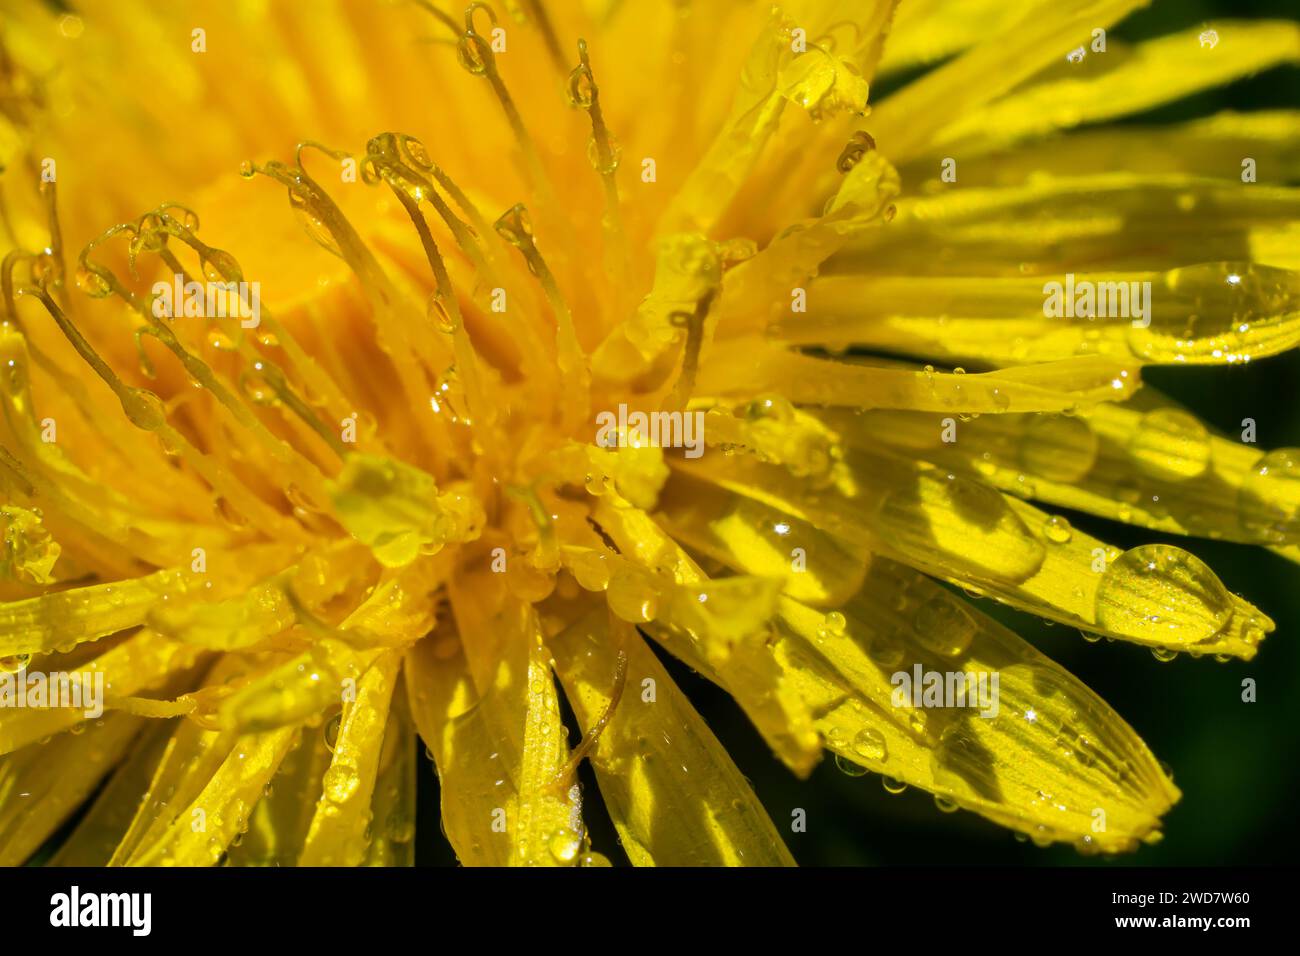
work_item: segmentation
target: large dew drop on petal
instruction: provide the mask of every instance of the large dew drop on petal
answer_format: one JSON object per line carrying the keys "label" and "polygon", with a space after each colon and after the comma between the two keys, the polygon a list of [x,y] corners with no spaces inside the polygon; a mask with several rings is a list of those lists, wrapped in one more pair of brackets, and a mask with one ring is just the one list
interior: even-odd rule
{"label": "large dew drop on petal", "polygon": [[1143,642],[1167,644],[1192,644],[1214,636],[1227,624],[1233,613],[1233,599],[1214,573],[1198,557],[1173,546],[1154,544],[1128,550],[1107,568],[1096,595],[1096,622],[1108,631]]}

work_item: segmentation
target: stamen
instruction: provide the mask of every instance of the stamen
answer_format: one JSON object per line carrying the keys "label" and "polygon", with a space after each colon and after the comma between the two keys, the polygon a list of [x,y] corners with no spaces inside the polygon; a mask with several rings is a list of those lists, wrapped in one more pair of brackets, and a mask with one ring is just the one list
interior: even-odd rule
{"label": "stamen", "polygon": [[[589,115],[593,131],[588,156],[593,166],[601,176],[604,189],[605,215],[602,220],[606,243],[606,271],[624,299],[628,288],[630,253],[622,222],[619,197],[615,175],[620,160],[619,149],[605,124],[599,100],[599,91],[590,64],[586,39],[578,39],[580,64],[569,73],[567,92],[571,106],[585,110]],[[621,306],[617,313],[624,312]]]}
{"label": "stamen", "polygon": [[[413,137],[387,132],[373,138],[367,143],[367,154],[363,160],[362,177],[370,185],[382,180],[395,190],[400,190],[417,201],[427,199],[447,225],[457,243],[470,259],[474,267],[492,281],[492,272],[483,251],[470,227],[456,215],[438,193],[424,172],[431,172],[441,185],[450,181],[429,158],[422,143]],[[486,235],[486,223],[481,227]]]}
{"label": "stamen", "polygon": [[564,389],[575,397],[575,401],[565,403],[563,415],[570,427],[588,420],[590,408],[590,391],[591,375],[587,360],[579,342],[571,313],[561,293],[554,277],[537,248],[526,207],[522,204],[517,204],[504,213],[495,223],[496,230],[506,241],[520,250],[530,270],[538,279],[557,319],[557,365],[561,380],[572,383]]}
{"label": "stamen", "polygon": [[37,490],[28,478],[20,460],[10,452],[8,448],[0,444],[0,476],[17,485],[21,494],[30,499],[36,496]]}
{"label": "stamen", "polygon": [[410,0],[414,3],[432,15],[447,27],[450,32],[455,36],[459,37],[459,28],[457,23],[451,16],[435,6],[428,0]]}
{"label": "stamen", "polygon": [[452,199],[469,220],[472,230],[470,237],[489,237],[493,234],[478,209],[453,179],[438,165],[432,161],[421,141],[406,134],[397,134],[397,143],[400,154],[408,164],[423,172],[427,172]]}
{"label": "stamen", "polygon": [[[421,192],[417,199],[427,198],[447,223],[458,243],[480,274],[480,280],[476,287],[476,296],[495,288],[507,288],[510,283],[499,275],[493,258],[479,239],[496,238],[496,232],[489,228],[477,209],[459,187],[430,158],[420,140],[404,134],[386,133],[370,141],[362,175],[367,182],[377,182],[383,177],[379,169],[383,162],[393,162],[404,177],[415,180]],[[521,363],[528,372],[526,377],[533,386],[540,384],[546,371],[539,365],[544,349],[537,333],[538,317],[530,310],[522,310],[524,320],[515,326],[521,336]],[[436,183],[446,191],[471,221],[468,227],[446,204],[423,172],[428,172]]]}
{"label": "stamen", "polygon": [[[291,333],[280,324],[263,304],[261,308],[261,324],[286,352],[306,383],[320,395],[326,396],[322,402],[337,411],[356,404],[343,395],[336,382],[304,351]],[[161,228],[170,236],[175,237],[195,251],[205,269],[214,270],[225,282],[237,282],[243,279],[243,272],[238,262],[231,254],[203,243],[195,234],[198,224],[197,217],[187,211],[186,222],[179,222],[166,213],[171,208],[186,208],[169,204],[159,208]],[[262,355],[247,345],[241,329],[236,339],[240,353],[247,359],[263,361]],[[279,398],[297,414],[296,397],[283,394]],[[273,377],[280,369],[268,362]],[[317,424],[306,422],[318,433]]]}
{"label": "stamen", "polygon": [[[312,462],[272,435],[261,422],[218,381],[209,366],[183,349],[176,341],[169,329],[153,316],[151,310],[145,310],[147,319],[166,335],[158,336],[181,360],[194,378],[215,395],[244,426],[255,432],[276,460],[287,464],[293,456],[309,469],[294,480],[303,480],[313,492],[309,497],[316,501],[327,501],[320,483],[323,474]],[[310,429],[341,459],[348,452],[339,437],[323,423],[311,408],[294,390],[277,364],[253,349],[246,337],[240,334],[235,340],[242,356],[257,369],[257,373],[269,386],[277,398]],[[227,283],[237,283],[242,277],[242,271],[232,257],[222,251],[198,243],[206,252],[204,259]],[[169,249],[162,247],[158,254],[172,272],[182,276],[182,282],[191,282],[192,276]]]}
{"label": "stamen", "polygon": [[[209,365],[186,349],[168,326],[153,314],[152,307],[126,288],[111,270],[90,261],[90,251],[106,237],[102,237],[81,251],[81,268],[97,276],[147,323],[135,332],[135,344],[143,374],[153,379],[153,365],[143,348],[142,335],[147,334],[163,344],[181,363],[189,375],[212,394],[242,426],[252,431],[278,463],[290,464],[290,447],[269,433],[248,407],[217,378]],[[155,252],[168,268],[188,283],[192,277],[166,245],[166,240],[176,229],[188,233],[188,228],[171,218],[166,209],[179,208],[187,213],[187,220],[198,226],[198,216],[187,209],[170,204],[140,216],[129,249],[130,269],[136,276],[135,261],[141,251]],[[215,261],[219,251],[199,243],[203,248],[204,261]],[[306,459],[301,460],[316,473],[314,484],[320,484],[322,476]],[[313,477],[309,471],[304,480],[312,481]]]}
{"label": "stamen", "polygon": [[208,457],[196,449],[183,435],[167,424],[165,408],[158,396],[151,391],[126,385],[94,349],[44,288],[24,287],[16,294],[37,298],[81,357],[114,392],[128,420],[140,430],[157,433],[167,448],[176,450],[208,483],[218,495],[228,501],[244,516],[257,522],[271,534],[281,532],[289,540],[303,537],[303,532],[296,524],[268,506],[228,471],[214,465]]}
{"label": "stamen", "polygon": [[575,773],[580,763],[592,751],[611,719],[622,697],[626,683],[628,657],[625,650],[619,649],[614,682],[609,701],[601,716],[591,727],[549,786],[554,789],[561,789]]}
{"label": "stamen", "polygon": [[450,446],[449,425],[428,406],[426,377],[420,366],[429,369],[444,368],[452,356],[443,353],[442,343],[420,336],[411,336],[408,331],[414,327],[403,298],[384,272],[375,257],[332,199],[304,169],[272,160],[262,165],[247,163],[243,171],[246,176],[261,174],[283,185],[288,191],[291,206],[304,215],[309,232],[313,238],[345,261],[360,281],[375,309],[380,345],[393,361],[406,401],[417,411],[403,424],[412,446],[425,448],[435,463],[444,463],[437,448]]}
{"label": "stamen", "polygon": [[[95,276],[98,282],[128,303],[147,323],[134,334],[143,374],[154,379],[153,366],[142,346],[141,334],[150,334],[176,356],[191,377],[210,392],[245,428],[250,429],[275,461],[295,471],[294,481],[311,490],[310,497],[318,501],[327,500],[322,483],[324,476],[312,462],[270,433],[244,402],[229,390],[206,363],[185,348],[170,327],[153,314],[152,303],[143,301],[123,285],[112,271],[89,260],[89,253],[110,235],[122,230],[120,226],[90,243],[82,252],[79,260],[82,273]],[[197,216],[185,207],[169,203],[141,216],[136,225],[129,249],[131,270],[135,273],[135,261],[140,251],[155,252],[169,269],[188,283],[193,278],[166,245],[168,237],[175,234],[198,252],[206,270],[220,269],[224,280],[234,283],[242,280],[242,272],[231,256],[199,241],[191,230],[198,225]],[[293,392],[277,366],[254,353],[240,330],[237,340],[245,357],[263,366],[262,372],[286,406],[295,412],[341,458],[346,451],[338,439]],[[169,214],[175,208],[187,214],[183,224]]]}
{"label": "stamen", "polygon": [[711,289],[700,299],[693,313],[677,312],[670,314],[670,323],[676,327],[685,326],[687,333],[683,349],[682,366],[677,380],[663,407],[667,410],[685,410],[695,386],[706,318],[716,294],[716,289]]}
{"label": "stamen", "polygon": [[31,256],[15,248],[5,255],[4,259],[0,261],[0,301],[4,308],[4,315],[3,324],[13,324],[19,332],[23,333],[23,326],[17,314],[15,299],[15,287],[13,275],[14,270],[20,261]]}
{"label": "stamen", "polygon": [[[427,222],[419,208],[419,199],[427,196],[432,202],[437,193],[418,185],[412,188],[402,172],[406,167],[384,157],[368,152],[368,156],[375,155],[374,166],[402,205],[416,230],[435,280],[432,308],[442,314],[434,317],[442,331],[451,335],[456,362],[466,384],[466,394],[472,418],[490,429],[495,419],[494,407],[487,401],[483,390],[480,360],[465,330],[458,299],[446,267]],[[494,435],[483,447],[494,451],[500,447]]]}
{"label": "stamen", "polygon": [[64,282],[66,272],[63,254],[62,235],[57,213],[57,191],[55,182],[41,181],[40,192],[46,201],[47,222],[50,239],[49,246],[41,258],[48,259],[53,274],[43,277],[47,285],[54,289],[58,295],[66,301]]}
{"label": "stamen", "polygon": [[559,566],[559,548],[554,522],[534,487],[514,485],[507,488],[507,495],[525,504],[538,529],[538,542],[534,558],[535,565],[540,569],[552,570]]}
{"label": "stamen", "polygon": [[486,14],[490,24],[489,33],[498,26],[498,21],[491,7],[477,0],[467,7],[465,15],[465,32],[459,40],[457,50],[459,63],[469,72],[487,78],[502,108],[525,162],[524,171],[538,193],[538,198],[547,209],[555,208],[554,191],[547,178],[536,148],[524,125],[520,114],[496,66],[495,54],[490,45],[475,29],[474,16],[481,10]]}

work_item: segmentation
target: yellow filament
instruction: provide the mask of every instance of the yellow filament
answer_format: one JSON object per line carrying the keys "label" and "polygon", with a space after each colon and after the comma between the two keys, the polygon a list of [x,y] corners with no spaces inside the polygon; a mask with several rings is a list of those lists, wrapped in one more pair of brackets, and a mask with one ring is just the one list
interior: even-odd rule
{"label": "yellow filament", "polygon": [[517,204],[499,218],[495,225],[497,232],[512,245],[519,249],[530,269],[538,279],[556,317],[557,323],[557,365],[561,380],[571,383],[564,390],[574,395],[574,401],[565,403],[561,415],[568,435],[578,424],[587,422],[590,411],[590,369],[578,339],[572,315],[554,277],[536,246],[526,208],[521,204]]}
{"label": "yellow filament", "polygon": [[[263,363],[262,373],[279,399],[328,444],[341,457],[344,451],[337,437],[323,425],[302,399],[288,387],[284,374],[278,366],[252,348],[242,333],[236,338],[238,350],[245,360]],[[295,366],[319,393],[329,396],[336,409],[353,405],[340,392],[336,383],[309,358],[291,334],[275,320],[266,307],[261,305],[261,323],[277,340],[294,361]],[[237,282],[243,279],[242,272],[232,255],[201,242],[189,227],[164,214],[160,219],[168,235],[174,236],[196,252],[201,261],[216,269],[225,282]],[[170,252],[164,247],[159,253],[173,271],[189,276]]]}
{"label": "yellow filament", "polygon": [[256,496],[230,472],[215,465],[208,456],[200,452],[182,435],[167,424],[165,410],[157,395],[150,391],[126,385],[94,349],[44,289],[28,287],[18,290],[18,295],[36,297],[54,319],[60,330],[80,356],[113,391],[131,423],[141,430],[157,433],[165,446],[175,449],[209,484],[220,496],[226,499],[245,517],[256,522],[269,533],[280,533],[292,539],[301,539],[305,534],[296,523],[288,520]]}
{"label": "yellow filament", "polygon": [[288,190],[291,204],[311,216],[328,235],[337,248],[332,249],[348,264],[374,304],[380,343],[392,360],[406,400],[415,411],[408,421],[400,422],[413,447],[425,449],[431,459],[440,478],[446,465],[437,448],[450,446],[446,422],[429,407],[426,377],[420,366],[432,369],[446,366],[451,357],[440,347],[434,351],[432,339],[409,335],[414,323],[402,305],[404,301],[364,242],[334,202],[301,167],[290,167],[275,160],[261,165],[247,164],[245,174],[261,174],[281,184]]}
{"label": "yellow filament", "polygon": [[[590,117],[596,151],[597,170],[601,177],[604,192],[605,212],[602,222],[606,244],[606,268],[621,297],[625,300],[628,287],[630,253],[627,238],[623,226],[616,177],[618,159],[612,139],[604,120],[599,97],[599,88],[595,81],[585,39],[579,39],[578,44],[580,63],[570,74],[568,84],[570,100],[576,107],[584,109]],[[619,315],[623,312],[621,301]]]}
{"label": "yellow filament", "polygon": [[610,721],[621,699],[625,688],[628,659],[627,652],[621,648],[618,653],[615,677],[609,701],[600,717],[589,729],[566,763],[557,774],[550,786],[553,790],[563,790],[581,763],[593,749]]}

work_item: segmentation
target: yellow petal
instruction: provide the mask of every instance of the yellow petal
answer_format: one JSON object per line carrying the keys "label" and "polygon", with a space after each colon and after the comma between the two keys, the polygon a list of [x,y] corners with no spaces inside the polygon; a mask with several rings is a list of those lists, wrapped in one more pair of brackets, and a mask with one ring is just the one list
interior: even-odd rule
{"label": "yellow petal", "polygon": [[258,734],[243,735],[234,739],[229,748],[220,747],[221,761],[193,798],[188,801],[177,796],[167,800],[152,829],[125,863],[135,866],[202,866],[216,864],[226,852],[228,846],[247,828],[249,815],[301,731],[294,726]]}
{"label": "yellow petal", "polygon": [[321,795],[322,781],[332,758],[326,742],[329,726],[317,728],[307,725],[298,743],[286,756],[251,814],[247,833],[228,848],[230,866],[292,866],[297,864]]}
{"label": "yellow petal", "polygon": [[1008,4],[999,0],[913,0],[901,4],[892,24],[880,71],[886,74],[912,66],[934,62],[993,36],[1008,32],[1021,20],[1037,15],[1045,3],[1040,0],[1028,0],[1021,4]]}
{"label": "yellow petal", "polygon": [[[1073,132],[1064,140],[1056,138],[1001,147],[989,142],[963,144],[958,169],[962,188],[1014,187],[1044,174],[1060,179],[1089,176],[1101,169],[1141,169],[1143,176],[1212,177],[1240,180],[1244,158],[1254,159],[1258,184],[1284,184],[1300,155],[1296,132],[1300,127],[1300,113],[1287,110],[1260,110],[1243,113],[1227,111],[1182,123],[1154,126],[1091,127]],[[952,152],[940,149],[933,156],[921,157],[899,169],[906,182],[929,194],[949,187],[941,179],[941,159]],[[1297,263],[1272,262],[1295,268]],[[1201,228],[1213,228],[1207,221]]]}
{"label": "yellow petal", "polygon": [[854,362],[825,360],[796,352],[750,343],[728,343],[729,348],[716,350],[702,366],[698,389],[702,394],[719,395],[778,393],[791,402],[869,408],[900,408],[973,412],[1024,411],[1056,411],[1086,403],[1122,400],[1138,387],[1140,362],[1136,359],[1089,356],[971,375],[874,366]]}
{"label": "yellow petal", "polygon": [[[114,698],[135,694],[140,690],[155,687],[189,670],[200,660],[200,651],[165,639],[149,630],[142,630],[96,658],[72,668],[72,673],[103,674],[106,707],[112,708]],[[0,753],[8,753],[80,723],[84,719],[82,710],[52,707],[47,709],[20,708],[0,710]],[[62,664],[51,666],[56,658],[46,663],[39,662],[30,669],[63,670]]]}
{"label": "yellow petal", "polygon": [[30,746],[0,758],[0,866],[20,866],[93,792],[99,781],[125,754],[142,725],[142,719],[112,713],[80,735],[62,735],[43,745]]}
{"label": "yellow petal", "polygon": [[934,70],[887,99],[876,109],[873,131],[882,148],[895,163],[906,159],[923,149],[943,128],[1011,89],[1091,36],[1092,29],[1106,28],[1132,10],[1145,5],[1141,0],[1097,0],[1090,2],[1048,5],[1014,25],[1014,29],[993,35],[954,60]]}
{"label": "yellow petal", "polygon": [[89,809],[50,861],[51,866],[101,867],[107,864],[134,817],[140,796],[146,789],[164,750],[172,729],[170,723],[158,721],[145,725],[126,755],[97,796]]}
{"label": "yellow petal", "polygon": [[401,663],[401,652],[391,651],[379,657],[357,682],[355,700],[345,705],[331,763],[323,778],[323,793],[318,803],[299,861],[302,866],[355,866],[365,858],[369,843],[366,834],[390,703]]}
{"label": "yellow petal", "polygon": [[[1156,837],[1161,816],[1179,795],[1140,739],[1105,703],[1059,666],[943,588],[912,571],[881,558],[873,565],[866,586],[844,609],[836,627],[826,627],[824,615],[788,599],[782,603],[787,635],[776,644],[777,657],[820,716],[818,725],[830,748],[846,760],[918,787],[1044,842],[1071,841],[1082,850],[1122,851]],[[960,675],[968,696],[966,708],[926,704],[920,684],[908,685],[918,671],[938,674],[946,687],[949,674]]]}
{"label": "yellow petal", "polygon": [[550,640],[560,676],[582,728],[590,730],[610,706],[620,650],[627,655],[626,689],[602,731],[591,757],[603,798],[631,862],[637,866],[793,865],[793,860],[760,802],[723,748],[635,631],[628,624],[611,631],[606,613],[598,609]]}
{"label": "yellow petal", "polygon": [[[1267,450],[1243,441],[1215,436],[1197,418],[1148,388],[1126,404],[1099,405],[1072,416],[985,416],[955,425],[954,442],[940,440],[945,426],[935,415],[903,412],[870,412],[855,416],[832,410],[819,413],[849,445],[866,449],[885,445],[959,472],[975,473],[1005,492],[1139,526],[1172,533],[1283,547],[1300,543],[1300,494],[1295,477],[1300,471],[1300,453],[1290,449]],[[1067,522],[1058,533],[1069,534]]]}
{"label": "yellow petal", "polygon": [[837,277],[815,280],[808,294],[815,317],[795,317],[771,328],[775,335],[791,345],[855,344],[926,355],[947,355],[967,360],[1013,364],[1091,354],[1106,356],[1120,364],[1238,364],[1277,354],[1300,344],[1300,273],[1243,261],[1197,263],[1163,272],[1072,272],[1026,279],[982,277]]}
{"label": "yellow petal", "polygon": [[569,757],[554,684],[534,611],[528,607],[522,614],[510,614],[515,630],[503,635],[502,652],[481,692],[477,691],[457,634],[446,627],[415,646],[408,654],[408,691],[417,728],[434,756],[441,784],[444,831],[463,865],[575,865],[586,832],[575,782],[558,778]]}
{"label": "yellow petal", "polygon": [[585,836],[585,826],[582,821],[580,790],[575,780],[559,776],[569,760],[567,735],[559,713],[558,697],[549,664],[549,652],[536,640],[529,645],[526,676],[527,700],[515,819],[513,823],[511,864],[530,866],[575,865]]}
{"label": "yellow petal", "polygon": [[[186,719],[169,725],[173,731],[161,759],[155,768],[148,787],[138,805],[130,826],[114,852],[110,865],[124,865],[145,842],[159,840],[171,818],[173,806],[189,804],[197,797],[231,751],[236,737],[231,731],[206,730],[195,721]],[[239,673],[241,664],[234,656],[225,656],[213,665],[205,680],[208,687],[218,687]]]}
{"label": "yellow petal", "polygon": [[1079,531],[1063,537],[1048,515],[1022,501],[1003,494],[981,480],[882,455],[855,450],[844,457],[856,485],[847,491],[811,491],[782,469],[738,458],[675,464],[691,474],[778,507],[836,535],[863,538],[872,550],[1031,612],[1093,632],[1168,651],[1251,657],[1274,623],[1246,600],[1229,593],[1210,569],[1188,552],[1166,545],[1144,545],[1122,553]]}
{"label": "yellow petal", "polygon": [[462,866],[506,866],[511,854],[511,841],[505,829],[507,808],[515,798],[516,785],[512,763],[490,727],[489,710],[497,718],[504,706],[497,693],[478,698],[456,633],[444,628],[407,652],[405,672],[412,713],[421,737],[436,762],[440,784],[442,827]]}
{"label": "yellow petal", "polygon": [[213,576],[184,567],[159,572],[139,578],[60,591],[21,601],[0,604],[0,656],[41,653],[97,639],[146,622],[149,612],[164,601],[184,602],[216,598],[246,588],[249,583],[284,567],[292,551],[284,545],[262,545],[208,557]]}
{"label": "yellow petal", "polygon": [[409,712],[404,686],[399,686],[395,692],[383,741],[371,811],[374,830],[365,861],[366,866],[413,866],[415,859],[416,797],[416,736]]}
{"label": "yellow petal", "polygon": [[[1033,275],[1039,285],[1085,267],[1092,272],[1164,272],[1197,263],[1245,260],[1278,268],[1297,268],[1295,250],[1274,250],[1292,230],[1300,208],[1300,191],[1258,183],[1244,187],[1240,181],[1091,170],[1077,177],[1032,176],[1001,188],[960,188],[898,199],[896,216],[887,229],[862,230],[821,269],[821,275],[866,275],[897,278],[939,276],[1024,279]],[[789,296],[795,281],[767,299],[767,303]],[[764,308],[750,309],[751,315],[766,315]],[[931,254],[936,246],[945,250],[941,257]]]}
{"label": "yellow petal", "polygon": [[[637,509],[615,502],[606,494],[597,506],[595,519],[628,561],[641,565],[644,577],[617,572],[609,582],[608,598],[611,609],[626,620],[647,621],[646,630],[676,656],[729,690],[782,761],[800,776],[808,776],[821,754],[806,708],[783,684],[765,641],[778,581],[758,579],[730,582],[737,586],[720,615],[708,609],[718,587],[652,519]],[[730,586],[726,583],[717,596],[725,601]]]}
{"label": "yellow petal", "polygon": [[[837,3],[791,4],[787,10],[776,9],[750,51],[731,110],[708,150],[677,194],[660,222],[659,234],[688,231],[709,232],[748,179],[765,147],[775,139],[778,155],[774,161],[795,159],[793,145],[809,138],[822,141],[825,137],[807,121],[817,122],[840,113],[857,114],[866,110],[867,80],[880,54],[880,31],[895,6],[893,2]],[[773,137],[788,102],[803,109],[788,136]],[[807,175],[801,171],[792,174],[797,183],[807,183]],[[802,30],[802,45],[796,42],[795,29]]]}
{"label": "yellow petal", "polygon": [[770,578],[785,578],[783,593],[812,605],[839,605],[857,591],[870,563],[870,556],[858,542],[836,538],[799,519],[754,500],[728,494],[721,489],[679,474],[670,482],[660,500],[656,517],[672,537],[693,550],[725,564],[730,556],[742,555],[747,573]]}
{"label": "yellow petal", "polygon": [[[964,115],[939,132],[934,143],[941,148],[970,140],[1006,144],[1087,123],[1100,122],[1146,110],[1278,65],[1300,60],[1300,28],[1288,21],[1227,21],[1214,24],[1220,40],[1213,48],[1203,47],[1199,40],[1201,28],[1160,36],[1127,49],[1113,42],[1103,55],[1088,57],[1079,65],[1062,64],[1059,74],[1007,96],[983,108]],[[1079,66],[1088,68],[1088,74],[1079,75]]]}

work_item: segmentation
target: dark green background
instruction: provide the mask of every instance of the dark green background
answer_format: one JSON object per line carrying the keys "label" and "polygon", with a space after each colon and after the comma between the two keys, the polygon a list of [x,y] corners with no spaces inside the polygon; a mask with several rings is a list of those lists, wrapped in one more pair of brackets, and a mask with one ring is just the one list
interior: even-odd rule
{"label": "dark green background", "polygon": [[[1206,561],[1230,589],[1261,607],[1278,624],[1253,661],[1222,664],[1185,656],[1161,664],[1145,649],[1120,642],[1087,644],[1077,632],[982,600],[976,606],[998,618],[1079,677],[1117,710],[1172,770],[1184,797],[1165,818],[1164,841],[1120,858],[1082,857],[1067,845],[1040,849],[971,813],[940,814],[928,793],[909,790],[897,796],[886,793],[875,774],[848,778],[826,759],[809,781],[799,781],[777,761],[733,701],[715,687],[671,661],[670,670],[747,775],[777,825],[786,832],[793,807],[807,810],[807,833],[785,835],[794,856],[803,865],[960,864],[1208,865],[1294,862],[1297,843],[1295,812],[1300,704],[1300,567],[1257,547],[1169,536],[1065,512],[1077,527],[1123,548],[1161,540],[1183,545]],[[1201,415],[1203,420],[1229,434],[1238,434],[1243,417],[1257,420],[1261,448],[1300,447],[1300,352],[1229,368],[1148,368],[1145,380]],[[1300,68],[1284,66],[1125,121],[1131,123],[1176,122],[1223,110],[1300,109]],[[1108,31],[1108,39],[1136,40],[1231,17],[1297,18],[1295,0],[1219,3],[1159,1]],[[421,775],[418,863],[454,864],[454,856],[438,828],[437,780],[426,762]],[[594,848],[625,863],[586,764],[582,773]],[[1241,703],[1241,679],[1257,680],[1258,702]]]}

